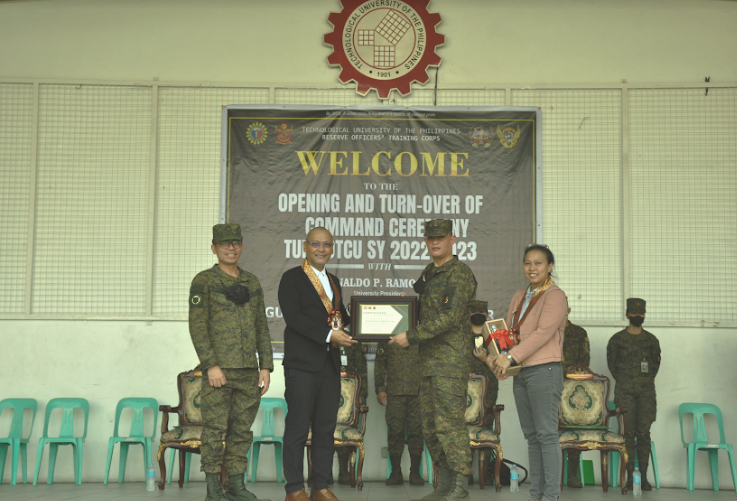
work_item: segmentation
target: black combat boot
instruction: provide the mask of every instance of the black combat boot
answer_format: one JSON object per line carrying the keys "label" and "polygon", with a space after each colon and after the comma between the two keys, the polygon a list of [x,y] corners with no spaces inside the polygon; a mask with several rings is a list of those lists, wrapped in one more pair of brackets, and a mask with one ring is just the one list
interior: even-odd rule
{"label": "black combat boot", "polygon": [[641,467],[641,487],[642,491],[652,491],[652,485],[647,481],[648,462],[643,462],[645,463],[640,463]]}
{"label": "black combat boot", "polygon": [[438,487],[433,492],[416,501],[439,501],[443,500],[448,492],[450,492],[451,486],[451,477],[453,473],[450,469],[446,469],[439,466],[437,468]]}
{"label": "black combat boot", "polygon": [[404,481],[402,472],[401,467],[401,455],[399,456],[390,456],[391,464],[391,472],[390,477],[386,479],[385,484],[388,486],[395,486],[402,485]]}
{"label": "black combat boot", "polygon": [[444,497],[444,501],[457,501],[466,499],[469,497],[469,493],[464,489],[463,484],[464,479],[466,476],[460,473],[451,470],[450,479],[450,489]]}
{"label": "black combat boot", "polygon": [[425,482],[421,475],[420,471],[421,461],[422,456],[421,453],[416,455],[411,455],[411,468],[409,477],[409,481],[410,485],[415,486],[422,486]]}
{"label": "black combat boot", "polygon": [[224,495],[225,498],[229,501],[269,501],[271,500],[259,499],[251,492],[246,489],[244,478],[244,474],[238,474],[228,475],[228,488]]}
{"label": "black combat boot", "polygon": [[205,501],[227,501],[227,498],[225,496],[222,485],[220,481],[220,473],[206,473],[207,493]]}
{"label": "black combat boot", "polygon": [[338,463],[339,469],[338,484],[345,485],[350,485],[350,454],[343,454],[345,455],[338,454]]}
{"label": "black combat boot", "polygon": [[578,478],[579,467],[580,465],[578,461],[571,461],[569,457],[568,466],[568,473],[567,486],[571,488],[582,488],[583,486],[582,480]]}

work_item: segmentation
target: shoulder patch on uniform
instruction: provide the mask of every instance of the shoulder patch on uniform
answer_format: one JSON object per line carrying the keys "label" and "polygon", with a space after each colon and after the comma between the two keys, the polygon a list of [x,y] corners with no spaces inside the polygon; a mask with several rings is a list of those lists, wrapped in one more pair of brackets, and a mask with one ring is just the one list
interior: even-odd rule
{"label": "shoulder patch on uniform", "polygon": [[190,303],[190,307],[200,307],[200,308],[204,307],[204,303],[203,294],[198,292],[195,292],[190,294],[189,303]]}
{"label": "shoulder patch on uniform", "polygon": [[199,284],[192,284],[190,291],[189,303],[190,307],[204,307],[205,285],[197,283]]}

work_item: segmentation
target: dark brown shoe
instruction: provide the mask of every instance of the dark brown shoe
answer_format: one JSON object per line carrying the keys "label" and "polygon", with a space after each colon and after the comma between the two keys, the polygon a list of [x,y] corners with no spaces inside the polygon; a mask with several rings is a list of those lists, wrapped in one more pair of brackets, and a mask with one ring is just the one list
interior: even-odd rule
{"label": "dark brown shoe", "polygon": [[313,488],[311,489],[310,498],[308,498],[312,501],[340,501],[331,490],[328,486],[327,488],[321,490],[317,490]]}
{"label": "dark brown shoe", "polygon": [[304,488],[300,490],[293,492],[289,494],[285,497],[285,501],[311,501],[307,494]]}

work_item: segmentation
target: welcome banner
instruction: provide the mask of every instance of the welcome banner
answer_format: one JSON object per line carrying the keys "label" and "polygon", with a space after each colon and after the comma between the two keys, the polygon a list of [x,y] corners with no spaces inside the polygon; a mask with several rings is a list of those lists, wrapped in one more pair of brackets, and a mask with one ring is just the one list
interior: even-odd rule
{"label": "welcome banner", "polygon": [[423,241],[424,222],[436,218],[451,219],[457,239],[453,253],[472,268],[478,282],[477,299],[487,300],[495,318],[505,315],[513,292],[526,285],[521,269],[522,251],[540,235],[540,175],[540,122],[537,108],[439,107],[424,108],[376,107],[254,106],[236,105],[223,109],[223,187],[221,213],[223,221],[241,223],[245,239],[240,266],[256,275],[261,281],[275,354],[283,352],[283,320],[276,295],[282,273],[305,259],[302,244],[309,230],[321,225],[334,235],[334,253],[326,268],[340,278],[346,305],[352,295],[400,296],[415,295],[412,286],[430,260]]}

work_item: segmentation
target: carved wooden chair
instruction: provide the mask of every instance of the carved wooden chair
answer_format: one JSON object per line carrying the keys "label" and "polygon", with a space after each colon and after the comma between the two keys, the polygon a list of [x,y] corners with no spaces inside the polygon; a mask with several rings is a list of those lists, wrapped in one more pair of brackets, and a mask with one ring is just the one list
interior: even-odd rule
{"label": "carved wooden chair", "polygon": [[[204,377],[198,365],[195,369],[180,373],[177,377],[177,386],[179,398],[178,406],[160,405],[159,409],[162,413],[161,434],[160,443],[157,454],[161,475],[158,485],[160,490],[165,490],[166,468],[164,451],[168,448],[178,449],[180,451],[179,458],[179,488],[183,487],[185,476],[185,453],[193,453],[200,454],[201,437],[203,429],[199,398]],[[180,423],[170,430],[169,425],[169,413],[176,413]],[[221,472],[221,481],[228,487],[224,468]]]}
{"label": "carved wooden chair", "polygon": [[[583,366],[574,366],[566,373],[559,411],[559,439],[563,451],[568,449],[584,451],[597,450],[601,451],[601,474],[603,491],[607,493],[609,485],[608,469],[608,460],[609,452],[619,452],[622,456],[619,474],[619,481],[623,496],[627,491],[624,475],[626,470],[627,453],[624,441],[624,423],[623,414],[628,411],[625,407],[611,411],[607,406],[610,388],[610,383],[608,377],[592,372],[590,368]],[[619,419],[620,433],[609,432],[607,425],[609,418],[615,416]],[[563,484],[563,467],[561,473],[561,487]]]}
{"label": "carved wooden chair", "polygon": [[[503,458],[503,454],[500,439],[501,428],[500,423],[500,414],[504,409],[504,405],[496,405],[492,408],[486,407],[486,395],[488,390],[489,380],[485,374],[470,373],[468,384],[465,418],[469,436],[471,450],[479,450],[479,489],[485,489],[484,473],[488,465],[491,449],[496,450],[495,471],[495,488],[497,492],[501,491],[500,474],[500,469]],[[493,411],[494,425],[492,429],[483,427]],[[433,463],[433,486],[437,489],[437,467]]]}
{"label": "carved wooden chair", "polygon": [[[350,447],[352,451],[349,464],[351,487],[357,487],[361,491],[363,487],[362,474],[362,469],[365,456],[364,440],[366,425],[366,415],[369,409],[366,405],[359,405],[359,396],[363,382],[360,376],[354,372],[346,372],[341,375],[341,393],[340,406],[338,410],[337,423],[334,435],[334,444],[336,448],[343,447]],[[311,446],[312,431],[310,430],[306,444],[307,448],[308,467],[309,475],[312,475]],[[356,461],[358,465],[356,470]]]}

